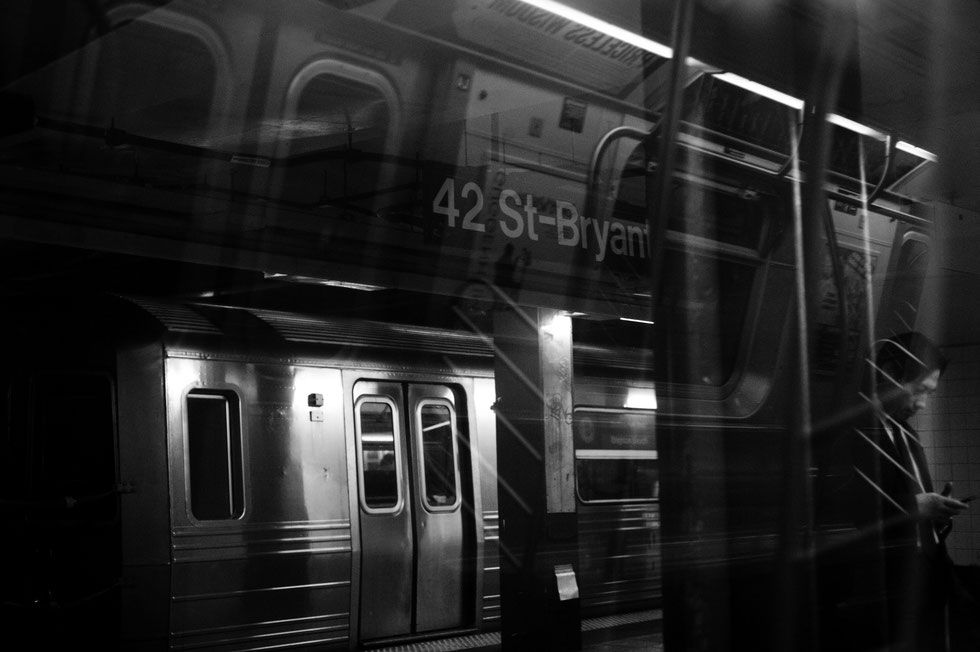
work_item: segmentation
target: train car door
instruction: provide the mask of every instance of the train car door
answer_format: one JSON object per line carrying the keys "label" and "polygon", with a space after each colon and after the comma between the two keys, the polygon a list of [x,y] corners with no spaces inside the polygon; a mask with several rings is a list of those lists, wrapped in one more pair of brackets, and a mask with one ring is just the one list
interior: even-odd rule
{"label": "train car door", "polygon": [[465,575],[473,552],[466,549],[473,522],[463,509],[459,441],[455,399],[451,388],[435,385],[361,381],[354,385],[354,405],[357,453],[361,551],[360,634],[362,641],[463,627],[469,596],[464,595],[465,587],[474,585]]}

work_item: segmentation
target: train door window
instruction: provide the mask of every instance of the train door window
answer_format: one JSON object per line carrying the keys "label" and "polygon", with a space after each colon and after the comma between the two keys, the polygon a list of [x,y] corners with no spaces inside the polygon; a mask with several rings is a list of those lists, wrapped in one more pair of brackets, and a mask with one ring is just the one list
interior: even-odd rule
{"label": "train door window", "polygon": [[401,504],[401,480],[395,406],[390,400],[379,397],[369,397],[358,401],[356,408],[356,428],[361,477],[360,487],[362,504],[365,510],[371,513],[397,512]]}
{"label": "train door window", "polygon": [[31,396],[34,441],[32,491],[36,497],[71,497],[70,507],[59,517],[74,520],[112,520],[116,513],[116,501],[108,499],[113,496],[116,474],[114,412],[112,384],[108,376],[86,373],[50,373],[32,377]]}
{"label": "train door window", "polygon": [[418,408],[419,431],[422,442],[420,448],[422,452],[422,482],[425,505],[428,509],[438,511],[455,509],[459,503],[458,484],[458,451],[456,439],[456,424],[455,415],[450,405],[442,402],[423,401]]}
{"label": "train door window", "polygon": [[606,411],[576,410],[573,421],[573,435],[575,451],[576,486],[580,500],[587,503],[608,502],[646,501],[658,499],[659,491],[659,472],[655,430],[655,414],[651,411]]}
{"label": "train door window", "polygon": [[191,505],[192,515],[199,520],[225,520],[239,518],[244,512],[243,469],[240,403],[237,394],[231,391],[193,390],[186,397],[187,439]]}

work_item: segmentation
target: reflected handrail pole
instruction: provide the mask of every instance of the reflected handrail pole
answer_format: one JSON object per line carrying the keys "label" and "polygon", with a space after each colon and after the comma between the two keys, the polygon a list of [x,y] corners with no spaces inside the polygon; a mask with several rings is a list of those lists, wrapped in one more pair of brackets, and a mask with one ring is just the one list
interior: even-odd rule
{"label": "reflected handrail pole", "polygon": [[[819,638],[826,633],[819,630],[818,603],[815,569],[814,522],[814,497],[811,482],[813,419],[811,408],[810,358],[815,346],[814,332],[807,325],[815,323],[819,308],[821,267],[827,193],[822,181],[830,163],[831,124],[826,118],[837,105],[845,68],[852,49],[852,41],[840,38],[839,26],[851,24],[846,8],[827,6],[818,21],[820,51],[813,72],[806,81],[808,90],[804,127],[810,138],[800,147],[801,159],[807,162],[807,169],[794,176],[799,180],[806,176],[807,182],[795,182],[794,224],[796,232],[796,283],[797,303],[795,315],[796,397],[790,413],[789,462],[785,479],[783,533],[783,551],[780,570],[783,594],[797,597],[786,603],[777,637],[781,649],[815,650],[820,648]],[[832,228],[827,237],[837,237]],[[838,364],[844,364],[842,351]]]}
{"label": "reflected handrail pole", "polygon": [[670,184],[677,147],[676,138],[678,130],[684,90],[686,86],[683,82],[690,46],[694,4],[685,0],[676,0],[672,28],[673,58],[670,65],[669,86],[666,103],[659,125],[660,139],[657,172],[653,177],[647,176],[646,193],[646,205],[655,209],[647,212],[648,250],[650,254],[650,271],[651,321],[657,321],[656,308],[662,270],[662,262],[670,202]]}

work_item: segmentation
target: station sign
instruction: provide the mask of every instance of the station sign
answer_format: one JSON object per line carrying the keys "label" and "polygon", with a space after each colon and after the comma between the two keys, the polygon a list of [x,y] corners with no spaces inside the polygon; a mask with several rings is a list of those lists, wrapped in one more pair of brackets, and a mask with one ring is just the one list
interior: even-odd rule
{"label": "station sign", "polygon": [[584,185],[551,173],[492,160],[483,166],[468,168],[437,165],[425,175],[423,207],[429,234],[427,247],[437,252],[436,261],[467,259],[466,270],[459,270],[467,282],[485,282],[512,295],[519,302],[523,292],[565,297],[568,302],[604,300],[624,305],[643,306],[649,295],[646,272],[649,267],[648,235],[646,224],[584,213]]}

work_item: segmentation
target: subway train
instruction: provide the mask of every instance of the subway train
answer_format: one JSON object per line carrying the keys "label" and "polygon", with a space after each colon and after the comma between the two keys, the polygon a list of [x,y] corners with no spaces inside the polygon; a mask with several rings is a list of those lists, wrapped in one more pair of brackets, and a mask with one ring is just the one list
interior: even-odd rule
{"label": "subway train", "polygon": [[[319,318],[286,312],[124,297],[74,298],[51,299],[23,307],[5,335],[17,351],[4,365],[4,522],[14,530],[5,537],[4,626],[18,627],[31,618],[34,637],[152,647],[251,649],[257,644],[347,650],[352,643],[499,628],[500,609],[495,395],[491,347],[478,335],[388,323]],[[582,539],[579,566],[585,611],[655,605],[659,597],[656,449],[648,412],[577,411]]]}
{"label": "subway train", "polygon": [[685,66],[674,66],[673,23],[686,3],[486,0],[384,0],[98,1],[57,4],[17,0],[4,7],[1,134],[4,340],[10,344],[1,369],[3,627],[53,642],[110,640],[123,649],[363,649],[505,628],[506,570],[524,562],[506,543],[504,512],[527,498],[507,482],[522,445],[518,428],[501,428],[508,356],[497,328],[503,313],[534,323],[534,310],[558,311],[570,323],[569,402],[549,407],[570,441],[576,548],[572,555],[581,617],[661,609],[668,649],[787,649],[773,625],[759,636],[759,619],[790,623],[797,532],[808,529],[800,480],[818,472],[819,453],[798,447],[810,416],[833,418],[859,394],[872,341],[916,326],[970,344],[971,315],[938,318],[949,297],[970,297],[971,252],[973,213],[931,195],[940,163],[901,110],[875,114],[891,95],[883,74],[860,76],[852,59],[839,62],[837,103],[815,109],[805,67],[823,65],[808,40],[821,27],[817,3],[776,3],[783,13],[736,12],[735,3],[701,2]]}

